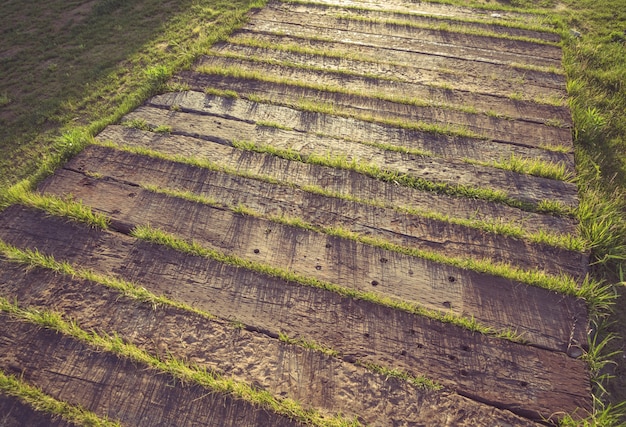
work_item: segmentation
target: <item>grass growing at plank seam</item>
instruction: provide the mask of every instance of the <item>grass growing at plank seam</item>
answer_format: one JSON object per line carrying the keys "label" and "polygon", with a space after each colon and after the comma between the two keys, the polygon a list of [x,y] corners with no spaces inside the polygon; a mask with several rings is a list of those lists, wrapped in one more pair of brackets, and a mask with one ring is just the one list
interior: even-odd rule
{"label": "grass growing at plank seam", "polygon": [[[58,400],[35,387],[26,383],[22,379],[12,375],[8,375],[0,369],[0,390],[3,394],[16,397],[39,412],[46,413],[74,424],[79,425],[98,427],[121,427],[120,423],[115,421],[111,421],[81,407]],[[0,297],[0,305],[3,309],[8,302]]]}
{"label": "grass growing at plank seam", "polygon": [[12,317],[54,330],[65,335],[70,336],[99,350],[111,352],[139,363],[144,364],[158,372],[166,373],[184,382],[193,382],[216,392],[228,394],[281,415],[315,426],[330,426],[344,427],[361,425],[357,420],[348,420],[340,416],[330,417],[325,417],[313,409],[305,409],[297,402],[288,398],[277,399],[268,392],[263,390],[257,389],[245,383],[224,377],[218,373],[185,362],[170,355],[167,359],[160,359],[132,344],[126,342],[118,336],[86,331],[82,329],[74,322],[65,319],[57,312],[21,308],[0,296],[0,310],[9,313]]}
{"label": "grass growing at plank seam", "polygon": [[[226,173],[231,175],[273,184],[297,188],[303,191],[320,195],[326,197],[331,197],[367,205],[395,210],[399,212],[482,230],[491,233],[526,239],[536,243],[559,247],[574,251],[585,251],[594,244],[571,234],[555,234],[548,231],[542,231],[535,233],[528,233],[519,224],[493,220],[481,220],[469,218],[455,218],[440,213],[420,210],[405,206],[390,205],[377,200],[363,199],[347,194],[336,192],[314,185],[298,186],[292,183],[279,181],[272,177],[238,170],[209,161],[186,156],[169,155],[143,147],[121,146],[111,143],[99,143],[98,145],[131,153],[184,164],[213,171]],[[205,197],[203,203],[214,204],[214,199],[207,203]],[[154,190],[154,186],[148,186],[149,190]],[[184,198],[193,196],[189,194]]]}
{"label": "grass growing at plank seam", "polygon": [[[53,271],[57,273],[93,282],[121,292],[124,296],[139,302],[150,304],[154,310],[161,306],[168,306],[198,315],[210,321],[218,320],[218,318],[204,310],[197,309],[187,304],[172,300],[163,296],[156,295],[137,284],[120,279],[95,273],[87,269],[77,268],[66,262],[58,262],[53,256],[41,254],[38,250],[19,249],[0,240],[0,256],[11,262],[19,263],[29,268],[41,268]],[[435,390],[441,389],[440,385],[424,376],[415,376],[397,369],[390,369],[379,365],[359,363],[366,369],[401,379],[421,388]],[[343,356],[339,352],[331,348],[303,338],[293,338],[280,331],[277,339],[287,344],[313,350],[332,357],[340,358]],[[238,329],[244,329],[254,332],[260,332],[255,328],[235,320],[230,319],[227,323],[232,327]],[[510,341],[515,339],[514,335],[509,335]]]}
{"label": "grass growing at plank seam", "polygon": [[415,189],[452,196],[478,199],[502,204],[530,212],[538,212],[571,217],[575,215],[572,209],[557,202],[543,201],[537,204],[522,201],[512,198],[502,190],[486,189],[428,181],[422,178],[383,169],[379,166],[372,163],[360,162],[355,159],[350,160],[344,155],[333,155],[329,153],[325,155],[313,154],[305,156],[293,150],[280,149],[266,145],[260,145],[247,141],[232,141],[232,145],[236,148],[259,153],[273,155],[287,160],[303,162],[304,163],[354,171],[379,180],[393,183]]}
{"label": "grass growing at plank seam", "polygon": [[[309,223],[298,217],[274,216],[267,216],[243,205],[231,206],[219,203],[215,200],[187,191],[170,190],[151,185],[144,185],[143,188],[149,191],[214,207],[225,208],[237,214],[248,215],[269,220],[276,223],[350,240],[376,247],[393,252],[451,266],[507,278],[511,280],[521,282],[571,295],[586,298],[591,306],[596,306],[595,299],[599,297],[593,289],[598,285],[585,281],[587,287],[580,288],[578,284],[571,278],[564,275],[558,276],[547,274],[537,270],[525,270],[517,268],[508,264],[494,263],[488,260],[474,260],[463,258],[456,258],[440,255],[435,252],[407,247],[392,243],[380,238],[366,236],[352,232],[340,226],[327,227]],[[598,301],[597,310],[602,304]]]}

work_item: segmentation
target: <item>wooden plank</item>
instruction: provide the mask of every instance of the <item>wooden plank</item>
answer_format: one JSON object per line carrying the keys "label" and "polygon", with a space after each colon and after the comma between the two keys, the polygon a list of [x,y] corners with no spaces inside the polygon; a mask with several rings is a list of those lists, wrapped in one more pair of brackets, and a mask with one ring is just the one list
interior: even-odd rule
{"label": "wooden plank", "polygon": [[0,324],[10,326],[0,328],[0,369],[20,376],[23,380],[40,388],[47,394],[75,405],[80,405],[100,415],[130,425],[223,426],[295,426],[300,424],[228,395],[218,394],[199,386],[181,383],[170,376],[156,371],[141,363],[88,347],[83,343],[41,327],[12,318],[4,313],[0,313]]}
{"label": "wooden plank", "polygon": [[[572,412],[577,408],[590,409],[591,403],[586,361],[569,358],[564,354],[493,338],[454,326],[360,300],[341,297],[335,293],[285,282],[247,270],[227,266],[205,259],[190,256],[114,233],[98,231],[29,209],[13,206],[0,214],[2,239],[19,247],[29,247],[98,272],[112,272],[151,291],[211,312],[220,317],[231,317],[276,335],[281,331],[291,336],[310,339],[340,351],[346,360],[355,359],[405,370],[414,374],[424,374],[463,395],[529,417],[549,416],[559,411]],[[241,230],[232,229],[232,233],[242,237]],[[220,226],[210,221],[212,227]],[[71,348],[78,355],[83,354]]]}
{"label": "wooden plank", "polygon": [[565,76],[554,72],[521,68],[503,64],[478,61],[474,61],[468,58],[456,58],[397,49],[393,45],[385,46],[372,46],[360,43],[348,43],[341,41],[329,41],[316,38],[307,38],[242,29],[231,35],[228,40],[231,43],[246,43],[248,39],[253,39],[264,44],[275,45],[280,48],[289,50],[295,46],[316,51],[323,51],[333,56],[341,56],[351,58],[359,58],[365,61],[406,66],[418,70],[439,71],[444,80],[450,79],[450,75],[455,76],[459,83],[473,85],[479,82],[490,84],[495,81],[504,82],[523,82],[525,87],[561,89],[565,87]]}
{"label": "wooden plank", "polygon": [[527,231],[532,232],[543,230],[566,234],[576,234],[576,224],[570,219],[531,213],[499,204],[473,199],[446,196],[399,186],[393,183],[383,182],[352,171],[307,164],[282,159],[275,156],[238,150],[225,145],[187,136],[160,134],[119,126],[109,126],[98,135],[98,140],[111,142],[123,146],[153,149],[167,155],[198,159],[211,162],[216,165],[245,173],[264,177],[298,186],[314,185],[336,193],[365,200],[375,200],[394,207],[408,207],[442,214],[454,218],[474,219],[500,222],[506,219],[505,223],[522,224]]}
{"label": "wooden plank", "polygon": [[[419,107],[380,100],[363,96],[349,95],[303,88],[298,86],[190,72],[184,72],[176,78],[178,82],[189,86],[191,90],[174,94],[163,94],[151,99],[150,103],[167,102],[169,97],[183,97],[186,104],[196,97],[195,92],[203,92],[209,88],[221,90],[235,90],[241,98],[237,100],[230,99],[221,104],[210,101],[220,98],[207,94],[205,99],[215,108],[225,111],[245,103],[247,97],[264,99],[276,109],[298,105],[304,101],[315,101],[325,105],[332,105],[347,114],[363,114],[380,120],[391,119],[402,119],[412,121],[419,121],[435,107]],[[427,151],[436,156],[458,158],[486,162],[496,162],[512,158],[510,157],[542,160],[549,163],[563,164],[569,173],[575,174],[574,157],[573,152],[558,152],[535,147],[474,138],[460,137],[411,130],[370,122],[360,121],[359,128],[350,124],[356,120],[351,118],[307,112],[304,123],[294,124],[293,128],[312,130],[318,126],[318,122],[323,116],[325,129],[338,137],[353,138],[354,134],[346,134],[342,129],[347,126],[353,132],[364,132],[362,137],[364,141],[374,138],[385,138],[395,144],[399,144]],[[544,111],[547,118],[560,114],[553,109]]]}
{"label": "wooden plank", "polygon": [[[467,91],[474,93],[482,93],[505,97],[509,96],[515,88],[523,88],[524,95],[530,98],[563,98],[567,96],[563,77],[558,84],[550,86],[538,86],[522,77],[515,79],[507,79],[503,76],[490,80],[488,75],[479,78],[467,74],[463,71],[449,69],[443,70],[432,70],[412,65],[390,64],[374,57],[371,62],[361,57],[355,59],[345,56],[341,57],[301,53],[273,48],[258,47],[222,42],[212,46],[210,51],[225,55],[248,57],[269,62],[273,61],[307,67],[322,68],[329,71],[346,72],[383,79],[418,84],[446,86],[453,89]],[[413,64],[417,63],[420,57],[415,57]]]}
{"label": "wooden plank", "polygon": [[469,257],[477,260],[491,259],[495,262],[505,262],[526,269],[538,269],[555,274],[565,273],[577,278],[585,277],[588,263],[588,255],[491,233],[483,232],[477,229],[400,212],[391,208],[379,207],[336,198],[317,195],[286,185],[278,185],[174,162],[150,158],[98,146],[91,146],[67,164],[64,170],[59,170],[46,184],[47,191],[57,194],[72,192],[75,197],[81,197],[81,189],[72,188],[72,182],[82,180],[84,176],[72,176],[73,172],[101,177],[123,183],[130,183],[146,186],[151,185],[174,191],[188,191],[227,206],[244,205],[267,217],[275,216],[298,217],[309,223],[322,227],[338,226],[362,235],[378,237],[402,246],[433,251],[452,257]]}
{"label": "wooden plank", "polygon": [[[525,139],[535,137],[552,140],[556,144],[560,139],[566,147],[570,142],[571,134],[559,139],[559,134],[539,136],[546,127],[528,122],[519,121],[528,127],[520,139],[515,136],[518,132],[505,125],[500,127],[497,121],[476,115],[460,113],[456,119],[449,112],[437,117],[438,113],[432,115],[432,122],[447,126],[454,123],[479,133],[489,133],[493,129],[500,128],[497,132],[510,131],[510,136],[503,138],[514,142],[515,144],[472,138],[456,137],[430,132],[414,131],[352,118],[301,110],[283,105],[292,98],[296,106],[303,99],[301,94],[293,93],[281,96],[283,104],[261,103],[239,98],[237,99],[208,95],[196,90],[180,92],[160,94],[147,101],[147,105],[170,109],[179,108],[196,112],[255,122],[264,121],[278,123],[293,130],[372,144],[376,143],[405,148],[432,152],[438,156],[458,160],[468,159],[486,162],[505,161],[512,157],[562,163],[573,167],[573,156],[565,153],[557,153],[531,146],[537,142],[532,140],[528,145],[519,143]],[[380,110],[372,115],[383,118],[390,117],[431,122],[428,113],[421,115],[418,107],[411,115],[412,107],[406,114],[398,114],[397,110],[382,115]],[[364,112],[360,106],[351,106],[348,111],[358,110],[358,115]],[[240,86],[236,83],[229,85],[230,90],[238,90]],[[378,106],[367,107],[368,113]],[[469,152],[468,145],[475,148],[474,152]],[[429,108],[428,111],[435,111],[435,108]]]}
{"label": "wooden plank", "polygon": [[436,391],[414,386],[405,381],[372,372],[359,365],[300,346],[290,345],[262,333],[234,326],[228,321],[217,319],[211,320],[183,310],[164,306],[153,307],[150,303],[138,303],[122,296],[117,292],[88,281],[74,279],[40,269],[25,270],[22,266],[0,262],[0,295],[33,308],[53,310],[75,319],[81,328],[117,335],[154,355],[163,357],[166,353],[209,370],[270,392],[275,396],[292,398],[302,403],[305,407],[319,409],[326,417],[340,413],[349,418],[358,418],[364,425],[373,426],[406,423],[429,423],[477,426],[490,426],[497,422],[519,426],[536,425],[510,413],[468,399],[446,390]]}
{"label": "wooden plank", "polygon": [[[502,27],[502,23],[507,24],[516,23],[542,26],[541,15],[536,15],[505,10],[498,10],[496,14],[493,11],[442,3],[426,2],[417,2],[410,0],[388,0],[383,3],[373,0],[309,0],[308,3],[347,8],[364,8],[371,10],[415,15],[415,17],[432,15],[437,17],[455,19],[455,18],[479,20],[487,20],[493,23],[488,26],[498,26],[499,30],[514,35],[522,35],[528,33],[518,33],[519,29],[506,26]],[[546,32],[533,32],[533,36],[548,41],[556,42],[560,41],[560,35]],[[546,26],[546,31],[552,30]]]}
{"label": "wooden plank", "polygon": [[[493,40],[489,38],[476,39],[471,38],[476,44],[470,45],[463,44],[462,38],[466,35],[459,34],[447,41],[446,37],[451,33],[432,31],[405,31],[404,33],[397,27],[374,24],[336,19],[330,19],[310,25],[301,25],[302,22],[307,22],[306,15],[267,13],[257,16],[242,28],[262,32],[275,33],[284,33],[288,35],[312,37],[316,35],[320,38],[355,43],[363,43],[375,45],[375,40],[383,36],[386,44],[395,46],[400,49],[408,49],[424,53],[461,58],[469,58],[473,60],[504,64],[525,64],[534,66],[553,67],[561,68],[560,49],[550,46],[545,50],[544,56],[523,50],[524,46],[516,52],[509,52],[502,50],[492,50],[488,44]],[[504,43],[503,50],[514,44]],[[426,36],[420,39],[417,34]]]}
{"label": "wooden plank", "polygon": [[249,141],[260,147],[270,147],[285,151],[290,151],[306,157],[317,155],[323,157],[329,155],[345,158],[348,163],[354,161],[367,164],[374,164],[383,170],[424,180],[453,186],[458,185],[476,189],[488,189],[501,192],[516,200],[536,204],[546,200],[556,201],[573,208],[578,205],[577,189],[576,184],[532,176],[490,167],[475,165],[449,159],[422,156],[387,150],[356,142],[294,131],[256,125],[239,120],[210,115],[166,110],[147,106],[142,106],[126,115],[125,120],[141,120],[154,127],[164,125],[171,127],[172,132],[204,139],[229,143],[236,141]]}
{"label": "wooden plank", "polygon": [[[291,81],[306,81],[321,85],[343,88],[365,96],[375,96],[380,93],[389,96],[403,98],[410,94],[419,100],[465,108],[469,106],[470,98],[485,97],[490,95],[469,93],[452,90],[435,88],[413,83],[380,80],[363,76],[351,75],[298,68],[272,63],[267,63],[241,58],[231,58],[215,56],[203,56],[196,66],[203,67],[235,68],[258,74],[271,74],[278,75]],[[534,138],[520,136],[520,140],[499,132],[493,125],[489,126],[485,123],[487,129],[493,128],[493,140],[514,144],[540,148],[561,147],[569,148],[572,144],[570,131],[565,128],[550,126],[535,126]],[[472,123],[484,122],[502,123],[507,122],[497,118],[485,116],[488,120],[477,114],[463,114],[444,108],[440,113],[432,113],[440,116],[449,115],[453,117],[467,117],[466,128],[484,129]],[[480,111],[495,111],[499,114],[508,115],[505,111],[495,109],[496,105],[482,104],[478,99],[474,103]],[[507,98],[500,98],[502,104],[508,104],[508,110],[516,110],[515,101]],[[511,121],[506,127],[524,126],[521,122]],[[529,116],[534,118],[536,113]]]}
{"label": "wooden plank", "polygon": [[34,427],[69,427],[78,425],[64,420],[58,416],[36,410],[16,397],[5,394],[0,391],[0,424],[4,427],[21,427],[25,426]]}
{"label": "wooden plank", "polygon": [[411,38],[417,41],[441,45],[463,47],[466,56],[472,56],[474,52],[491,55],[497,58],[507,58],[515,55],[523,58],[520,62],[528,62],[544,60],[560,61],[562,54],[560,47],[556,46],[496,37],[457,33],[445,30],[422,28],[391,24],[383,22],[371,22],[347,19],[342,16],[336,17],[337,9],[332,7],[324,8],[304,4],[292,5],[285,3],[272,2],[255,14],[248,26],[254,26],[263,21],[296,24],[307,22],[307,27],[318,29],[322,34],[324,29],[341,30],[356,33],[365,33],[375,35],[388,35]]}

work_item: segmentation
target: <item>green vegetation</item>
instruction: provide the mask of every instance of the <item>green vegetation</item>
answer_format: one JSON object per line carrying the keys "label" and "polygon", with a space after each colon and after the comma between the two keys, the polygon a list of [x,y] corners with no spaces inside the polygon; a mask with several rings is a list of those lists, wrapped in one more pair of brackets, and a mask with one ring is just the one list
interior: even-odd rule
{"label": "green vegetation", "polygon": [[344,155],[320,154],[302,155],[298,152],[287,149],[281,149],[268,145],[258,145],[252,142],[244,141],[231,141],[234,147],[244,150],[273,155],[287,160],[298,161],[310,164],[354,171],[385,182],[389,182],[415,189],[452,196],[478,199],[503,204],[531,212],[540,212],[560,216],[575,216],[574,210],[556,201],[541,201],[537,204],[521,201],[513,198],[501,190],[497,190],[434,182],[415,176],[394,171],[386,170],[376,164],[350,159]]}
{"label": "green vegetation", "polygon": [[245,383],[228,378],[215,371],[193,365],[170,355],[166,358],[161,359],[132,344],[126,342],[117,335],[109,335],[81,329],[77,323],[64,319],[61,314],[45,310],[38,310],[23,308],[11,303],[4,298],[0,298],[0,310],[9,313],[12,317],[44,327],[74,338],[98,350],[114,353],[122,357],[130,359],[137,363],[145,365],[156,372],[167,373],[181,382],[198,384],[214,392],[229,394],[252,404],[310,425],[319,426],[331,426],[344,427],[361,425],[355,420],[348,420],[340,416],[326,417],[313,409],[305,409],[297,402],[289,398],[276,398],[266,391],[255,388]]}
{"label": "green vegetation", "polygon": [[[23,402],[30,406],[35,410],[57,416],[64,420],[77,425],[97,427],[122,427],[119,422],[110,421],[95,414],[79,406],[71,405],[66,402],[60,401],[46,394],[39,389],[24,382],[22,378],[18,378],[12,375],[8,375],[0,369],[0,390],[3,394],[16,397]],[[5,309],[7,301],[0,299],[0,309]],[[15,311],[11,307],[10,312]]]}
{"label": "green vegetation", "polygon": [[149,96],[165,88],[165,82],[175,71],[188,66],[214,42],[224,38],[245,21],[244,15],[250,8],[264,6],[264,0],[185,0],[178,2],[164,2],[157,0],[140,0],[132,2],[98,1],[83,4],[54,0],[42,7],[39,2],[3,2],[0,6],[0,14],[3,18],[2,46],[12,47],[4,54],[0,69],[0,151],[4,154],[0,159],[0,190],[28,177],[33,182],[48,174],[90,142],[90,138],[110,123],[118,122],[122,116],[135,108]]}

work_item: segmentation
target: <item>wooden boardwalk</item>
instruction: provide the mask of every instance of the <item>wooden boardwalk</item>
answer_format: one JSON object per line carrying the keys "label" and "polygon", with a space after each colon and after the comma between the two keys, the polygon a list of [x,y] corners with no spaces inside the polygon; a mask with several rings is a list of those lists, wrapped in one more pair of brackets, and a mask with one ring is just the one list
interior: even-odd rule
{"label": "wooden boardwalk", "polygon": [[[160,360],[179,360],[273,396],[279,402],[296,401],[329,426],[336,415],[368,425],[526,426],[592,407],[587,363],[579,358],[586,346],[588,325],[586,302],[568,293],[547,289],[551,280],[580,284],[587,271],[588,256],[567,244],[578,237],[576,221],[567,213],[578,205],[571,130],[558,36],[529,16],[507,12],[497,13],[405,0],[315,0],[300,2],[274,1],[252,14],[247,24],[170,82],[179,90],[158,95],[97,136],[97,141],[39,185],[41,195],[78,201],[110,219],[105,230],[38,208],[16,204],[0,213],[0,238],[6,247],[48,255],[82,273],[69,274],[41,267],[29,268],[0,256],[0,296],[26,309],[55,311],[85,330],[116,337]],[[3,311],[0,329],[0,369],[42,389],[44,393],[125,425],[299,426],[304,422],[234,391],[227,393],[208,384],[178,380],[171,372],[41,327],[20,316]],[[32,425],[66,425],[0,394],[0,409],[9,421],[32,420]],[[158,304],[116,289],[113,283],[127,283],[171,302]],[[154,240],[155,231],[166,233],[170,240]]]}

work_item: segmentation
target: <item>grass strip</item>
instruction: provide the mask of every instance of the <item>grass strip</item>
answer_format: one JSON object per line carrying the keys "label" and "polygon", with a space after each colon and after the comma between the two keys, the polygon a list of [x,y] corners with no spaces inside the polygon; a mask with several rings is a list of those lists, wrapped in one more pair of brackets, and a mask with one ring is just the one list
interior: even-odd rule
{"label": "grass strip", "polygon": [[[99,145],[135,154],[145,155],[152,158],[187,164],[192,166],[268,183],[296,188],[311,193],[377,207],[395,210],[399,212],[477,229],[490,233],[503,235],[528,240],[535,243],[544,244],[581,252],[587,251],[592,244],[582,238],[568,234],[556,234],[549,231],[542,231],[534,233],[528,233],[517,223],[512,223],[501,220],[485,220],[457,218],[435,212],[416,209],[407,206],[393,205],[377,200],[359,198],[351,195],[337,192],[313,185],[298,186],[292,183],[279,181],[269,176],[243,172],[235,169],[219,165],[207,160],[201,160],[185,156],[177,156],[167,155],[154,150],[139,147],[121,146],[110,143],[99,143]],[[202,197],[197,201],[209,204],[213,202],[218,205],[213,199],[208,202]],[[190,193],[187,197],[192,201],[195,197]],[[148,189],[153,190],[155,186],[148,186]]]}
{"label": "grass strip", "polygon": [[329,152],[325,155],[313,154],[305,156],[293,150],[280,149],[267,145],[260,145],[247,141],[232,141],[232,145],[236,148],[243,150],[272,155],[287,160],[309,164],[353,171],[384,182],[388,182],[414,189],[455,197],[460,197],[483,200],[489,202],[498,203],[530,212],[539,212],[564,217],[575,217],[575,210],[555,201],[541,201],[535,204],[512,198],[505,191],[434,182],[410,175],[384,169],[376,164],[350,159],[345,155],[333,155]]}
{"label": "grass strip", "polygon": [[225,208],[235,213],[269,220],[276,223],[350,240],[376,247],[393,252],[463,269],[504,277],[510,280],[521,282],[570,295],[581,296],[578,284],[567,275],[556,276],[537,270],[524,270],[505,263],[495,263],[489,259],[471,260],[467,258],[455,258],[441,255],[436,252],[412,248],[395,244],[383,239],[359,234],[338,226],[329,227],[316,225],[305,221],[298,217],[276,216],[268,216],[242,205],[232,206],[221,204],[197,194],[186,191],[170,190],[150,185],[146,185],[141,188],[157,193],[215,207]]}
{"label": "grass strip", "polygon": [[225,377],[217,372],[188,363],[171,355],[166,359],[160,359],[132,344],[126,342],[119,336],[86,331],[80,328],[76,322],[65,320],[61,314],[52,311],[23,308],[11,303],[4,298],[0,297],[0,309],[15,318],[41,326],[71,337],[99,350],[114,353],[120,356],[146,365],[159,372],[166,373],[183,382],[189,382],[201,385],[215,392],[227,394],[283,416],[316,426],[331,426],[344,427],[361,425],[356,419],[350,420],[340,416],[326,417],[314,409],[304,409],[300,403],[290,398],[276,398],[266,391],[255,388],[248,384]]}
{"label": "grass strip", "polygon": [[[137,284],[120,279],[95,273],[90,270],[75,267],[67,262],[58,262],[53,256],[41,254],[38,250],[19,249],[0,240],[0,255],[7,261],[21,264],[29,268],[41,268],[53,271],[57,273],[93,282],[118,291],[124,296],[142,303],[149,303],[155,311],[159,306],[168,306],[198,315],[208,320],[215,320],[219,318],[206,311],[197,309],[187,304],[154,294]],[[293,338],[280,331],[278,339],[286,344],[293,345],[319,352],[332,357],[341,358],[342,354],[331,348],[315,342],[301,338]],[[424,376],[414,377],[407,373],[402,378],[414,385],[424,388],[438,390],[442,387]],[[230,319],[228,323],[234,328],[245,329],[246,325],[238,321]],[[377,372],[387,368],[379,367],[375,369],[368,366],[362,365],[367,369]]]}
{"label": "grass strip", "polygon": [[107,229],[109,225],[109,219],[104,215],[94,212],[80,201],[74,201],[71,195],[65,198],[61,198],[56,196],[44,195],[29,190],[30,185],[22,183],[12,187],[6,191],[0,199],[0,209],[3,209],[13,204],[20,204],[39,209],[44,210],[52,215],[69,218],[86,224],[92,227]]}
{"label": "grass strip", "polygon": [[[292,61],[283,61],[255,56],[250,56],[227,52],[210,51],[204,56],[246,61],[258,64],[283,67],[320,73],[334,74],[343,77],[353,77],[377,81],[383,81],[399,83],[406,83],[449,91],[455,91],[454,86],[448,83],[413,83],[399,78],[369,73],[360,73],[343,68],[339,69],[330,69],[318,66],[296,63]],[[289,84],[301,87],[309,88],[309,84],[298,80],[280,77],[270,76],[266,73],[244,70],[239,67],[229,67],[231,77],[250,78],[255,75],[261,76],[255,80],[270,81],[274,83]],[[507,95],[508,98],[517,101],[531,102],[536,104],[562,107],[566,105],[564,98],[556,95],[530,98],[522,92],[513,92]],[[218,74],[225,75],[223,71],[219,71],[219,67],[214,67],[202,65],[195,70],[207,74]],[[463,108],[467,108],[471,111],[473,107],[450,106],[441,102],[442,108],[453,109],[464,111]],[[341,88],[336,88],[335,92],[350,93]],[[323,86],[333,89],[333,85],[317,85],[313,86]],[[470,93],[477,93],[474,91],[466,91]],[[421,105],[425,101],[418,101]]]}
{"label": "grass strip", "polygon": [[[121,427],[120,423],[116,421],[111,421],[81,407],[77,405],[72,405],[66,402],[58,400],[51,396],[46,394],[38,388],[28,384],[20,378],[13,375],[8,375],[0,369],[0,390],[5,394],[15,397],[32,408],[36,411],[62,418],[64,420],[77,425],[95,427]],[[14,308],[10,308],[7,300],[0,297],[0,306],[3,311],[13,312]]]}
{"label": "grass strip", "polygon": [[[555,34],[559,34],[559,31],[553,28],[534,24],[529,24],[524,21],[508,21],[492,19],[488,18],[480,19],[449,15],[445,16],[425,13],[415,13],[389,8],[385,8],[385,13],[421,18],[434,21],[451,22],[463,24],[477,24],[481,26],[494,26]],[[346,10],[352,10],[370,12],[380,12],[380,9],[370,8],[366,6],[352,5],[344,5],[338,6],[334,5],[333,8],[340,8]],[[301,0],[280,0],[281,2],[289,4],[296,4],[309,5],[317,7],[324,7],[328,8],[328,6],[313,1]],[[431,2],[436,3],[436,1]]]}

